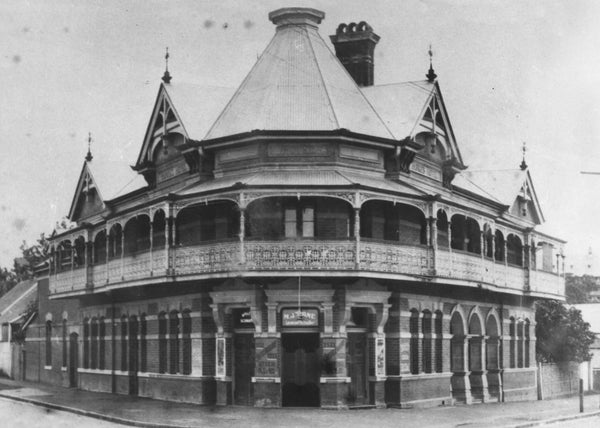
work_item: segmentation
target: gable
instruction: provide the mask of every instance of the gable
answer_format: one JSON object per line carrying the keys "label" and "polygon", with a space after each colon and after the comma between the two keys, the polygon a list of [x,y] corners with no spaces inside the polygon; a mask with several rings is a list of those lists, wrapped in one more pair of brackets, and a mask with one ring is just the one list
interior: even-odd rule
{"label": "gable", "polygon": [[526,179],[522,184],[517,195],[514,199],[512,204],[509,209],[509,213],[526,221],[537,224],[540,224],[544,221],[540,206],[535,193],[529,173],[526,174]]}
{"label": "gable", "polygon": [[463,166],[463,162],[453,131],[449,118],[438,84],[436,83],[431,92],[430,96],[424,106],[413,106],[422,109],[419,118],[414,127],[410,136],[424,148],[418,152],[417,157],[429,160],[439,165],[452,161],[458,165]]}
{"label": "gable", "polygon": [[143,145],[136,163],[136,167],[153,161],[156,154],[156,149],[163,148],[170,143],[163,144],[164,138],[172,134],[188,138],[187,133],[179,116],[175,109],[171,100],[164,86],[161,84],[156,100],[151,117],[144,139]]}
{"label": "gable", "polygon": [[78,182],[69,213],[68,218],[72,221],[77,222],[81,219],[86,218],[99,213],[104,209],[104,203],[97,182],[94,178],[88,163],[89,162],[85,161]]}
{"label": "gable", "polygon": [[185,147],[189,138],[180,116],[175,109],[172,101],[164,85],[161,85],[146,133],[143,145],[134,168],[141,173],[150,185],[154,186],[158,183],[166,181],[190,171],[189,166],[181,152]]}

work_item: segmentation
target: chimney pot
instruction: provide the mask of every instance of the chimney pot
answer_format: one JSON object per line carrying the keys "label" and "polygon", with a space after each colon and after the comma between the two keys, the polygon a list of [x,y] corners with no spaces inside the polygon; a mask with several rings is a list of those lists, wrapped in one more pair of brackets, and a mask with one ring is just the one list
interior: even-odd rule
{"label": "chimney pot", "polygon": [[342,23],[337,27],[335,35],[329,36],[334,46],[337,57],[359,86],[372,86],[374,83],[374,50],[376,45],[380,39],[378,35],[374,33],[372,27],[363,20],[357,24],[353,22],[348,24]]}

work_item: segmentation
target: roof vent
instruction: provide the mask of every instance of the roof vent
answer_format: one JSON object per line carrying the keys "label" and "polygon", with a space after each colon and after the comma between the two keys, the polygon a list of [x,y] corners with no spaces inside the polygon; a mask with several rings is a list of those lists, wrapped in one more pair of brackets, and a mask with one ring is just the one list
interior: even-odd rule
{"label": "roof vent", "polygon": [[294,8],[284,8],[278,9],[269,13],[268,17],[278,28],[286,26],[310,26],[316,29],[325,16],[325,12],[310,8],[292,7]]}
{"label": "roof vent", "polygon": [[362,21],[360,23],[340,24],[337,29],[335,35],[329,36],[335,48],[336,55],[340,61],[359,86],[372,86],[374,83],[374,49],[380,38],[366,22]]}

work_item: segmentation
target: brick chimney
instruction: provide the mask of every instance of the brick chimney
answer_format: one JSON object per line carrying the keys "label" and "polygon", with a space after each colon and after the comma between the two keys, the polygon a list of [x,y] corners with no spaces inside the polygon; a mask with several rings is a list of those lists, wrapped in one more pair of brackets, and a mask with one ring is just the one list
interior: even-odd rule
{"label": "brick chimney", "polygon": [[374,83],[374,49],[380,38],[366,22],[362,21],[358,24],[354,23],[346,24],[342,23],[338,27],[335,35],[329,36],[335,48],[336,55],[341,62],[359,86],[372,86]]}

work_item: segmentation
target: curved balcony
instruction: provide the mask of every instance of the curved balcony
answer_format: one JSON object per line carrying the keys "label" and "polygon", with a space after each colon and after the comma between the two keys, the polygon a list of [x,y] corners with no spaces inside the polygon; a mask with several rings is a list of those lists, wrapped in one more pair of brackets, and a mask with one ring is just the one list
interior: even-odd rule
{"label": "curved balcony", "polygon": [[520,242],[511,235],[505,240],[503,234],[485,227],[481,230],[471,218],[454,215],[450,223],[443,212],[438,212],[437,218],[427,220],[424,213],[417,207],[375,200],[366,202],[359,210],[353,209],[346,201],[317,197],[295,198],[288,197],[255,200],[242,211],[231,201],[185,206],[170,223],[161,209],[152,215],[139,215],[122,224],[114,223],[95,234],[87,243],[79,238],[60,244],[50,281],[51,293],[57,297],[146,284],[244,276],[281,276],[292,275],[337,276],[368,276],[391,279],[422,281],[506,290],[513,293],[529,293],[559,297],[564,291],[564,278],[557,274],[525,268],[526,253]]}

